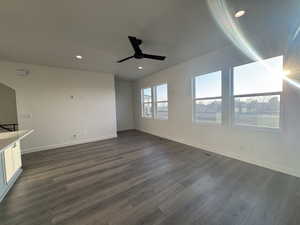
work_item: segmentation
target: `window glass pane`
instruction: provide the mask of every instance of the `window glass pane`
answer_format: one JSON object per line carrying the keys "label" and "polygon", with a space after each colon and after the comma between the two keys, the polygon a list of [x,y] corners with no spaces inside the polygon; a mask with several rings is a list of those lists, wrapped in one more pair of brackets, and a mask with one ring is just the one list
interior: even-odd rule
{"label": "window glass pane", "polygon": [[168,102],[164,102],[162,103],[157,103],[156,108],[156,117],[160,119],[168,119]]}
{"label": "window glass pane", "polygon": [[280,108],[280,95],[270,95],[272,96],[238,97],[235,98],[235,124],[254,126],[263,127],[275,128],[279,128]]}
{"label": "window glass pane", "polygon": [[210,73],[208,74],[202,75],[195,77],[195,98],[203,98],[214,97],[218,97],[222,96],[222,73],[221,71],[217,71],[217,72]]}
{"label": "window glass pane", "polygon": [[144,103],[143,106],[143,116],[146,117],[152,117],[152,103]]}
{"label": "window glass pane", "polygon": [[167,84],[163,84],[163,85],[156,86],[156,95],[157,99],[155,100],[160,101],[168,101],[168,88]]}
{"label": "window glass pane", "polygon": [[278,92],[282,92],[282,77],[276,73],[271,71],[276,71],[281,74],[283,70],[283,56],[279,56],[265,60],[262,62],[256,62],[240,66],[234,68],[234,95],[252,94],[257,93]]}
{"label": "window glass pane", "polygon": [[151,88],[147,88],[143,89],[142,93],[143,95],[143,102],[152,102],[152,93]]}
{"label": "window glass pane", "polygon": [[206,121],[209,122],[214,122],[221,123],[222,119],[222,100],[220,99],[216,99],[212,100],[195,100],[195,116],[194,118],[196,122]]}

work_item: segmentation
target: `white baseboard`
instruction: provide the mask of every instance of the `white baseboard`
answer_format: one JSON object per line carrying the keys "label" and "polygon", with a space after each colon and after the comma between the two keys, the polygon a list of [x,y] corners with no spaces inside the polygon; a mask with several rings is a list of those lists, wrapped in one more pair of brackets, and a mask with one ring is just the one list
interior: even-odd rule
{"label": "white baseboard", "polygon": [[154,133],[141,129],[136,129],[138,130],[152,135],[157,136],[173,141],[187,145],[197,148],[227,157],[235,159],[251,164],[269,169],[286,174],[298,177],[300,178],[300,171],[298,171],[292,168],[285,166],[280,165],[262,160],[258,160],[248,159],[240,155],[230,152],[218,151],[214,149],[209,146],[204,146],[200,144],[197,144],[197,146],[191,144],[184,141],[173,139],[175,138],[164,136],[160,136]]}
{"label": "white baseboard", "polygon": [[108,136],[104,136],[95,138],[84,139],[81,139],[74,141],[63,143],[50,145],[44,146],[35,147],[31,148],[25,149],[22,150],[22,154],[26,154],[34,152],[49,150],[59,148],[71,146],[88,143],[94,142],[101,141],[109,139],[115,138],[118,136],[116,135],[112,135]]}

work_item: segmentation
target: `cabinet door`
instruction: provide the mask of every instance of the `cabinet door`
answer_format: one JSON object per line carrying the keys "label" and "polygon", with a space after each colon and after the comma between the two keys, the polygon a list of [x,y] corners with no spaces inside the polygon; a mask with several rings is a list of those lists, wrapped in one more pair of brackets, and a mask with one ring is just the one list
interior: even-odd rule
{"label": "cabinet door", "polygon": [[13,152],[11,147],[9,148],[8,148],[4,151],[5,165],[5,171],[6,181],[9,182],[9,180],[13,177],[15,170],[14,161],[14,157]]}
{"label": "cabinet door", "polygon": [[21,157],[21,153],[20,142],[16,142],[14,146],[12,148],[14,160],[15,173],[20,167],[21,169],[22,164]]}
{"label": "cabinet door", "polygon": [[4,166],[4,156],[3,158],[4,154],[2,153],[0,153],[0,199],[1,197],[4,192],[6,188],[6,184],[4,174],[5,169]]}

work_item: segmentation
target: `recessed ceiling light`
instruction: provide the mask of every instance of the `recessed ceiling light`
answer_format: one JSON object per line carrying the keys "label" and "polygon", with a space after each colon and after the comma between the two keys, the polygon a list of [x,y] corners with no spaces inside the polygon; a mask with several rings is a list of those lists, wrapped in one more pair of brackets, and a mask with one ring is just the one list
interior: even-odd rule
{"label": "recessed ceiling light", "polygon": [[238,18],[243,16],[247,13],[246,12],[245,10],[240,10],[235,13],[235,17]]}
{"label": "recessed ceiling light", "polygon": [[83,56],[79,55],[76,55],[76,59],[80,60],[83,59]]}
{"label": "recessed ceiling light", "polygon": [[138,69],[141,70],[144,68],[141,66],[139,66]]}
{"label": "recessed ceiling light", "polygon": [[283,73],[284,76],[288,76],[292,73],[291,72],[290,70],[287,70],[283,71]]}

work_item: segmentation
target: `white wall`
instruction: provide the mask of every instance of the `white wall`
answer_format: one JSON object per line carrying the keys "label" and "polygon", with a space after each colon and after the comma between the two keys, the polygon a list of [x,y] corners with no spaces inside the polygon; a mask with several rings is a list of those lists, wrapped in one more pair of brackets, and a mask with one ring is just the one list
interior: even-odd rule
{"label": "white wall", "polygon": [[117,121],[117,130],[120,131],[134,129],[133,108],[133,83],[134,82],[117,78],[115,79],[116,95],[116,101]]}
{"label": "white wall", "polygon": [[[244,57],[235,48],[229,47],[220,50],[175,66],[139,80],[135,84],[135,108],[136,128],[143,131],[183,143],[228,156],[276,170],[295,175],[300,177],[300,165],[299,161],[300,155],[299,143],[300,125],[300,90],[289,85],[285,84],[282,100],[283,104],[282,111],[282,119],[283,125],[282,130],[277,132],[261,131],[255,129],[251,129],[231,127],[226,120],[223,125],[196,124],[192,123],[192,96],[191,85],[193,76],[216,71],[221,69],[223,72],[223,82],[228,82],[229,72],[232,65],[240,65],[249,61]],[[169,95],[169,120],[165,121],[141,118],[140,95],[140,88],[166,82],[168,83]],[[228,94],[228,90],[223,89],[224,95]],[[223,105],[229,105],[224,99]]]}
{"label": "white wall", "polygon": [[1,107],[0,114],[0,124],[17,124],[17,117],[16,98],[15,90],[1,83],[0,84],[0,109]]}
{"label": "white wall", "polygon": [[[33,129],[36,131],[25,139],[22,146],[25,151],[34,151],[48,149],[68,145],[93,141],[116,137],[116,121],[115,100],[114,77],[112,74],[97,73],[81,71],[62,69],[50,67],[7,62],[2,61],[0,64],[0,82],[16,89],[18,116],[20,129]],[[16,76],[16,69],[23,69],[21,68],[30,69],[30,75],[26,77],[20,77]]]}

